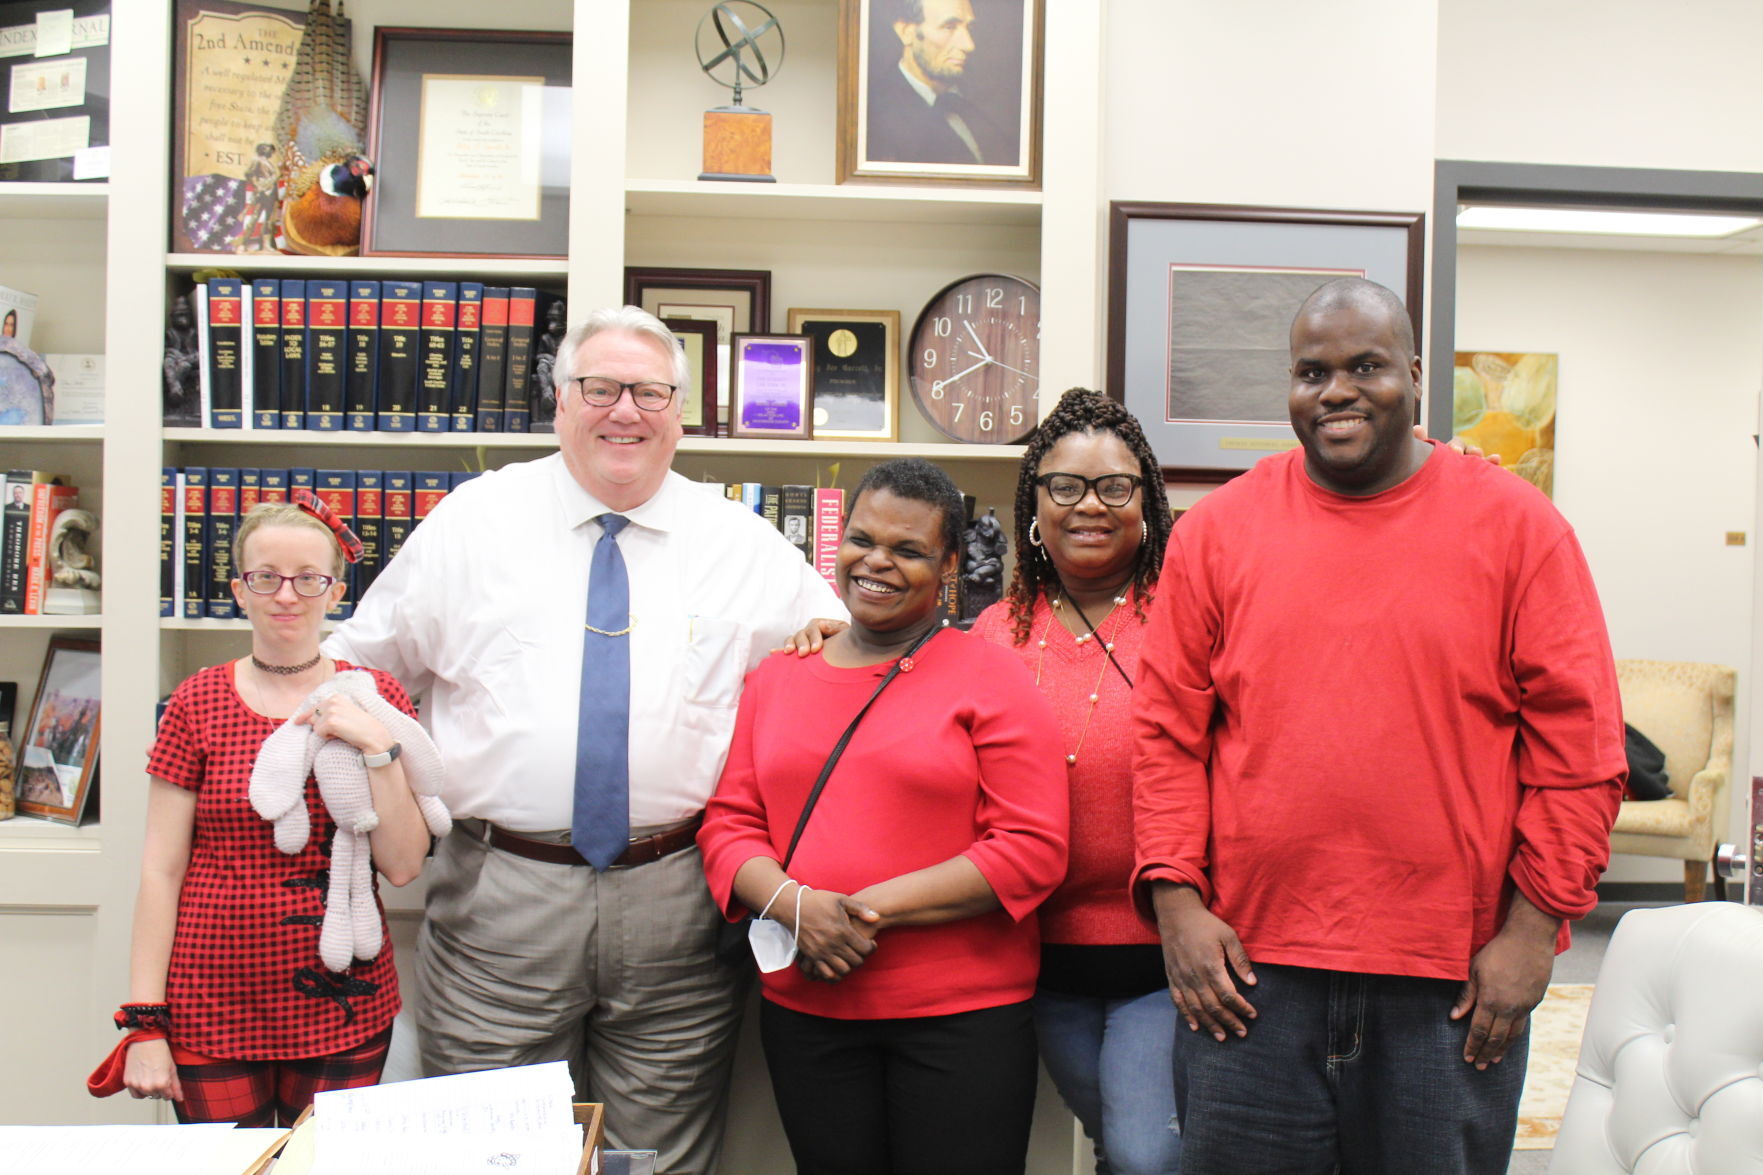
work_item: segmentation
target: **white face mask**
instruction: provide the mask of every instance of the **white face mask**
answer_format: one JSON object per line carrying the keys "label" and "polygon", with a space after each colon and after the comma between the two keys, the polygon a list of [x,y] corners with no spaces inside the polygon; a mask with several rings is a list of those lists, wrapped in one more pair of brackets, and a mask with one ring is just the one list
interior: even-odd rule
{"label": "white face mask", "polygon": [[777,897],[790,882],[787,878],[778,888],[759,915],[749,925],[749,943],[759,970],[768,974],[789,967],[796,959],[798,952],[797,940],[799,931],[802,894],[808,888],[797,882],[795,931],[766,916]]}

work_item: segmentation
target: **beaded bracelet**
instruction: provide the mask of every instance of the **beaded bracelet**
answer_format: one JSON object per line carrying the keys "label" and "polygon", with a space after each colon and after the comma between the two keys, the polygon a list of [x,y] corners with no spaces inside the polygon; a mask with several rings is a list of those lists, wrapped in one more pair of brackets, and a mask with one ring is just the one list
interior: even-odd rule
{"label": "beaded bracelet", "polygon": [[119,1030],[132,1030],[153,1029],[169,1031],[172,1013],[168,1004],[123,1004],[114,1016],[114,1021]]}

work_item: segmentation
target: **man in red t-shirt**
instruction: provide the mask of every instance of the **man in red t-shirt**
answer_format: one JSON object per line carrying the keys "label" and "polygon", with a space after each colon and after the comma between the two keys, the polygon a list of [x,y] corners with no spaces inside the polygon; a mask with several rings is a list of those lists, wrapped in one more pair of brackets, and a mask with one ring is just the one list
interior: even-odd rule
{"label": "man in red t-shirt", "polygon": [[1189,1026],[1178,1064],[1185,1170],[1205,1172],[1505,1172],[1522,1084],[1528,1016],[1543,994],[1568,922],[1592,909],[1625,772],[1620,704],[1608,639],[1588,568],[1570,528],[1544,496],[1516,476],[1411,435],[1421,372],[1406,311],[1389,289],[1355,277],[1323,285],[1293,322],[1290,415],[1302,449],[1267,459],[1190,510],[1170,539],[1135,691],[1135,899],[1159,927],[1172,996]]}

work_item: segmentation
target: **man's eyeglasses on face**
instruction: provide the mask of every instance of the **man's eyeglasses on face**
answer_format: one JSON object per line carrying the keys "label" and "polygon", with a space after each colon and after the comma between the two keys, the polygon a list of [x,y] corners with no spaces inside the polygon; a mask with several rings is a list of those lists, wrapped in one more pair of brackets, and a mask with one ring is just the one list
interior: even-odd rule
{"label": "man's eyeglasses on face", "polygon": [[245,573],[241,578],[248,589],[256,594],[267,596],[277,594],[284,582],[292,582],[297,595],[310,598],[324,595],[337,581],[335,577],[317,573],[305,572],[289,576],[264,569]]}
{"label": "man's eyeglasses on face", "polygon": [[656,412],[668,407],[676,390],[676,385],[653,381],[625,383],[601,377],[583,376],[571,379],[585,404],[594,407],[610,407],[616,404],[625,392],[629,391],[636,407],[643,411]]}
{"label": "man's eyeglasses on face", "polygon": [[1126,506],[1131,500],[1144,480],[1140,476],[1119,474],[1090,478],[1074,474],[1056,472],[1043,474],[1036,478],[1036,484],[1045,489],[1052,501],[1060,506],[1072,506],[1080,503],[1092,487],[1098,498],[1103,504],[1114,507]]}

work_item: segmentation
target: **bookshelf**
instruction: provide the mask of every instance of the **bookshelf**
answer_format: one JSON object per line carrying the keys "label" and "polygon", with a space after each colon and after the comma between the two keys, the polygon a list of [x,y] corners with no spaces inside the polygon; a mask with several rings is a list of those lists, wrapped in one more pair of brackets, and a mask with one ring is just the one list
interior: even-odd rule
{"label": "bookshelf", "polygon": [[[129,930],[147,796],[139,772],[158,700],[188,672],[248,648],[245,623],[158,617],[159,473],[168,464],[401,468],[493,467],[538,456],[555,446],[550,435],[261,432],[161,427],[161,369],[166,303],[201,267],[222,266],[249,275],[498,279],[565,290],[576,312],[622,300],[624,265],[770,269],[773,329],[783,329],[789,307],[898,309],[905,331],[936,290],[964,273],[1013,272],[1043,285],[1043,412],[1064,387],[1101,380],[1104,203],[1101,186],[1102,28],[1096,7],[1053,4],[1046,19],[1044,140],[1041,191],[833,184],[837,0],[768,0],[790,33],[789,65],[751,99],[774,114],[777,185],[699,183],[702,112],[728,97],[697,70],[690,39],[709,2],[701,0],[350,0],[356,65],[369,78],[375,26],[573,29],[574,101],[570,252],[567,259],[229,257],[168,252],[173,0],[112,0],[112,61],[112,179],[105,185],[0,184],[0,222],[9,240],[5,271],[42,298],[43,320],[68,324],[43,350],[106,353],[109,379],[106,425],[63,429],[0,429],[0,463],[67,466],[100,512],[105,615],[0,620],[0,676],[33,691],[47,638],[58,630],[103,639],[103,783],[97,820],[75,829],[22,818],[0,823],[0,917],[14,971],[69,977],[69,995],[58,1017],[14,1017],[0,1047],[0,1070],[33,1077],[11,1080],[0,1122],[150,1121],[164,1107],[123,1098],[94,1101],[79,1088],[87,1069],[114,1043],[108,1016],[125,990]],[[695,480],[812,482],[833,477],[848,489],[874,461],[908,454],[946,462],[964,491],[1008,514],[1020,447],[947,444],[923,421],[902,387],[901,443],[780,443],[685,437],[675,467]],[[754,1055],[741,1060],[727,1169],[775,1169],[786,1162]],[[399,951],[408,951],[421,903],[420,886],[385,894]],[[1067,1132],[1050,1167],[1037,1158],[1031,1171],[1072,1170]],[[296,10],[303,0],[266,0]]]}

